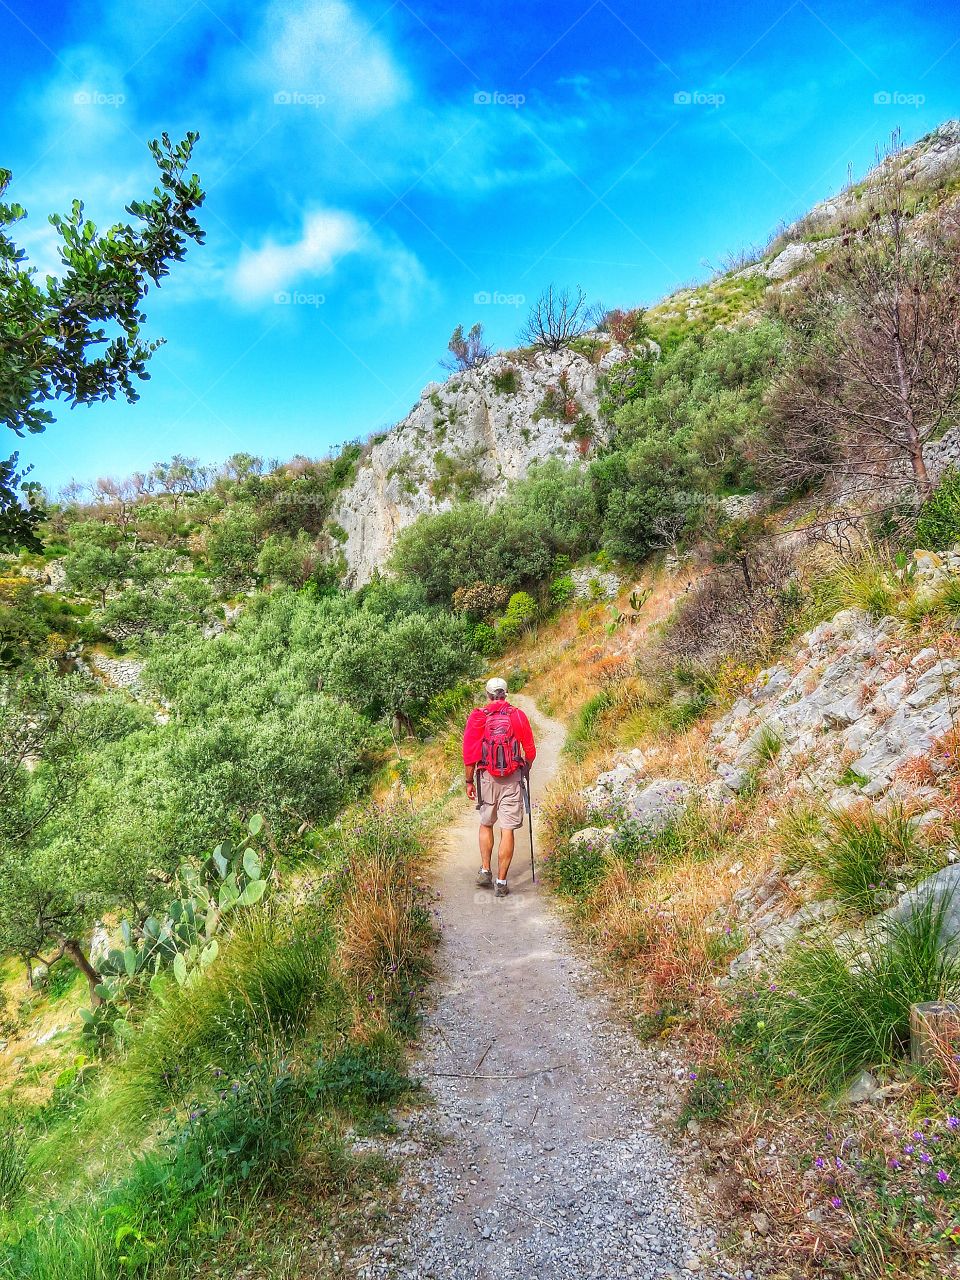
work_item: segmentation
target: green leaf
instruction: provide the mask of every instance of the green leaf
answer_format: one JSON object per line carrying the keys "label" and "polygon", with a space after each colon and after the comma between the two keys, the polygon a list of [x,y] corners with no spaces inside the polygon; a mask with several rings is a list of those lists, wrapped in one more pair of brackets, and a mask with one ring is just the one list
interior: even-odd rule
{"label": "green leaf", "polygon": [[90,1010],[82,1007],[79,1011],[79,1016],[86,1026],[92,1026],[95,1024],[96,1020],[95,1014]]}
{"label": "green leaf", "polygon": [[178,953],[174,959],[173,968],[175,978],[179,985],[184,985],[187,979],[188,973],[186,961],[182,953]]}
{"label": "green leaf", "polygon": [[259,857],[254,849],[249,848],[244,852],[242,865],[244,871],[250,880],[258,880],[261,876],[261,865]]}
{"label": "green leaf", "polygon": [[123,953],[123,963],[124,969],[128,977],[132,977],[136,974],[138,965],[138,957],[137,953],[132,947],[128,946]]}
{"label": "green leaf", "polygon": [[256,837],[262,832],[264,825],[264,817],[260,814],[255,814],[250,819],[248,825],[248,830],[251,836]]}
{"label": "green leaf", "polygon": [[239,896],[237,901],[240,906],[249,906],[254,904],[262,898],[266,890],[267,882],[265,879],[256,879],[250,881]]}
{"label": "green leaf", "polygon": [[203,950],[200,955],[200,965],[205,968],[215,960],[219,952],[219,942],[214,938]]}

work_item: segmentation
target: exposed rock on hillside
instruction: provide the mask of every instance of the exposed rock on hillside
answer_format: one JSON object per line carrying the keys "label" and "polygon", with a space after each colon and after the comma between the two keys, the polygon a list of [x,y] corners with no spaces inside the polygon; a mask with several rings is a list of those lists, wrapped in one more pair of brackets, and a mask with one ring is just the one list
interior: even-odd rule
{"label": "exposed rock on hillside", "polygon": [[[500,353],[478,369],[456,374],[443,384],[429,383],[411,412],[371,449],[352,484],[343,493],[332,518],[343,531],[343,549],[352,586],[364,583],[386,560],[396,535],[423,513],[446,509],[458,498],[475,497],[489,503],[502,495],[509,480],[525,475],[532,463],[552,457],[577,459],[598,432],[596,387],[599,368],[581,355],[569,350],[516,357]],[[603,358],[624,359],[627,353],[617,348]]]}
{"label": "exposed rock on hillside", "polygon": [[[656,752],[635,750],[623,755],[583,793],[591,826],[572,838],[575,844],[606,851],[622,826],[646,837],[658,834],[693,802],[725,806],[750,787],[761,769],[780,770],[783,801],[811,799],[828,811],[839,812],[853,804],[871,805],[879,812],[901,804],[921,829],[944,818],[944,793],[937,782],[954,767],[953,737],[960,698],[960,662],[925,645],[894,616],[875,619],[861,609],[846,609],[802,637],[793,656],[762,671],[710,733],[712,780],[697,784],[651,774]],[[730,966],[733,977],[769,962],[799,934],[821,927],[839,912],[836,902],[808,900],[812,885],[805,871],[785,877],[776,866],[758,883],[745,883],[732,894],[731,908],[750,945]],[[936,900],[955,883],[960,872],[947,867],[910,892],[899,884],[901,896],[887,915],[897,919],[932,894]],[[915,576],[929,589],[960,573],[960,554],[915,554]]]}
{"label": "exposed rock on hillside", "polygon": [[[950,120],[903,151],[900,158],[906,181],[913,185],[922,186],[938,184],[960,170],[960,120]],[[793,241],[819,233],[843,220],[853,218],[860,207],[864,192],[877,185],[885,166],[891,162],[887,160],[870,171],[861,182],[835,196],[824,200],[815,205],[806,216],[785,230],[784,235]]]}

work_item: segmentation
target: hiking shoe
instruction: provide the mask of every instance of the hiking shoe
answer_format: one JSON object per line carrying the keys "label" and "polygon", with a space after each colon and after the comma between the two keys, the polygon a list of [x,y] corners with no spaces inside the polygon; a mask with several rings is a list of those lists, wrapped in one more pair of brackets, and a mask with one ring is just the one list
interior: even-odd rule
{"label": "hiking shoe", "polygon": [[508,896],[510,891],[506,881],[502,882],[498,880],[495,886],[495,897],[500,898]]}
{"label": "hiking shoe", "polygon": [[493,883],[492,870],[485,870],[481,869],[477,875],[476,884],[478,888],[491,888]]}

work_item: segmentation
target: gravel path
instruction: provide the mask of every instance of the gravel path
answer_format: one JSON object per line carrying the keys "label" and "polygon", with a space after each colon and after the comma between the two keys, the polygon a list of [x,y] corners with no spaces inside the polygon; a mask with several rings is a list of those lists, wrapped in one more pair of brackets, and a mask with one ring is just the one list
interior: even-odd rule
{"label": "gravel path", "polygon": [[[437,1104],[416,1114],[392,1149],[404,1162],[395,1232],[355,1258],[358,1275],[369,1280],[390,1277],[447,1280],[575,1280],[590,1277],[644,1277],[719,1276],[712,1232],[692,1227],[679,1184],[679,1166],[665,1137],[663,1108],[677,1074],[664,1055],[642,1048],[616,1021],[538,886],[530,883],[528,832],[520,832],[508,900],[499,900],[472,885],[477,866],[476,815],[471,806],[450,832],[437,874],[443,927],[437,1001],[427,1017],[421,1050],[412,1072],[425,1080]],[[518,696],[533,721],[540,752],[533,774],[534,804],[557,769],[565,730]]]}

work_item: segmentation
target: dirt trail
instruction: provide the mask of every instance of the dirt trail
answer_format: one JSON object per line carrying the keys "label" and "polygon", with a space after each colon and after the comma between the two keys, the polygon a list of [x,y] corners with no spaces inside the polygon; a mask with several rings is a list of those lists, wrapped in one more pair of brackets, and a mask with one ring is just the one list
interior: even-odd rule
{"label": "dirt trail", "polygon": [[[398,1217],[395,1234],[364,1254],[359,1274],[461,1280],[577,1280],[587,1277],[714,1275],[712,1233],[695,1234],[687,1223],[675,1163],[659,1128],[665,1070],[616,1023],[541,890],[531,883],[528,831],[519,832],[507,900],[473,886],[478,863],[476,815],[471,805],[449,832],[437,879],[443,927],[437,1001],[428,1016],[415,1073],[421,1075],[437,1102],[412,1120],[400,1145],[405,1169],[401,1194],[407,1211]],[[530,699],[515,697],[533,722],[539,753],[531,776],[534,807],[559,767],[565,729],[539,713]]]}

